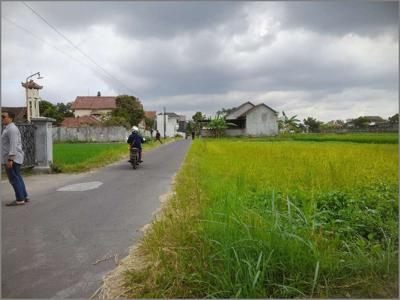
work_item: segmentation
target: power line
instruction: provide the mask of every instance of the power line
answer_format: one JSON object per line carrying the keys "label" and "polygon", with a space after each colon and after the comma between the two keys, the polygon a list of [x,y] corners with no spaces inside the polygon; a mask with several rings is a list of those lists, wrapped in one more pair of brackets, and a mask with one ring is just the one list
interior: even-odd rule
{"label": "power line", "polygon": [[61,50],[55,46],[49,43],[45,40],[41,38],[29,30],[16,23],[8,18],[4,16],[1,16],[1,18],[8,22],[12,24],[21,30],[31,35],[43,43],[51,47],[69,58],[74,61],[88,68],[95,73],[98,72],[89,65],[80,61],[74,57],[65,52]]}
{"label": "power line", "polygon": [[114,80],[119,83],[128,90],[132,92],[133,94],[133,91],[122,82],[116,78],[101,66],[89,56],[85,53],[55,27],[51,24],[43,17],[30,6],[24,2],[21,3],[26,6],[28,8],[37,16],[51,28],[58,34],[62,37],[70,44],[80,53],[88,59],[99,68],[108,76]]}

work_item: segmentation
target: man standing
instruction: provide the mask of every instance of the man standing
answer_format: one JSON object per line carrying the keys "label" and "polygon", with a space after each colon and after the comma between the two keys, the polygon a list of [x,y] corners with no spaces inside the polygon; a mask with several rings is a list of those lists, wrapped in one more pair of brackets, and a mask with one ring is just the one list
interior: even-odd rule
{"label": "man standing", "polygon": [[11,112],[2,112],[2,122],[3,128],[1,141],[2,145],[1,150],[2,164],[5,168],[9,181],[13,188],[15,193],[16,200],[6,204],[8,206],[14,206],[23,205],[29,201],[23,179],[21,175],[21,171],[20,169],[24,159],[24,153],[22,149],[21,135],[19,130],[13,121],[15,114]]}

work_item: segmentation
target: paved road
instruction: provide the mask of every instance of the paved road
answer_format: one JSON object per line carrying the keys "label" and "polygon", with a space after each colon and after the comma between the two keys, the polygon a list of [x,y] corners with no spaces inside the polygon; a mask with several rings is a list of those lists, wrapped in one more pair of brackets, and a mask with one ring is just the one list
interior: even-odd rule
{"label": "paved road", "polygon": [[[20,207],[5,207],[3,203],[13,199],[11,187],[6,181],[1,181],[2,212],[2,298],[88,298],[97,290],[104,275],[116,266],[113,259],[93,264],[107,256],[118,254],[120,259],[128,255],[128,249],[140,236],[140,229],[152,220],[152,214],[160,205],[159,196],[169,191],[172,178],[179,168],[190,144],[190,140],[177,142],[164,145],[145,154],[145,161],[137,170],[133,170],[125,160],[93,172],[71,175],[39,175],[27,177],[26,184],[33,203]],[[97,188],[85,191],[56,191],[62,187],[72,184],[95,181],[104,183]]]}

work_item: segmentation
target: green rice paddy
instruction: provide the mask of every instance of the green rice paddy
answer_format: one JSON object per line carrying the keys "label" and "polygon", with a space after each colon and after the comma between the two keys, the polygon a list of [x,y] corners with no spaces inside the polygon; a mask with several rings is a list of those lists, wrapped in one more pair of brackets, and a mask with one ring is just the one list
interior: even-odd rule
{"label": "green rice paddy", "polygon": [[130,291],[129,297],[196,298],[276,298],[313,297],[320,298],[363,297],[398,298],[398,144],[290,141],[269,142],[265,140],[233,139],[205,139],[195,140],[176,179],[175,194],[164,211],[164,217],[156,220],[151,229],[144,237],[139,249],[148,265],[145,269],[126,272],[126,283]]}

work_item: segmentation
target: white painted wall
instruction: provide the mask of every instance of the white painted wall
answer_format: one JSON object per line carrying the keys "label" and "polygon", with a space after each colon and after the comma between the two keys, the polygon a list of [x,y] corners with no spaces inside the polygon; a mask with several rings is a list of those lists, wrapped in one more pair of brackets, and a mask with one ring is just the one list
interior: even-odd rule
{"label": "white painted wall", "polygon": [[112,111],[111,109],[107,110],[92,110],[88,109],[82,110],[84,109],[79,110],[79,109],[74,111],[74,117],[78,117],[87,116],[94,114],[102,114],[111,113]]}
{"label": "white painted wall", "polygon": [[28,103],[27,113],[28,115],[28,120],[30,120],[32,118],[36,118],[40,117],[39,104],[39,103],[41,100],[40,96],[39,95],[39,90],[37,89],[27,89]]}
{"label": "white painted wall", "polygon": [[237,128],[228,128],[230,129],[226,129],[225,134],[227,136],[234,137],[238,136],[242,136],[246,134],[246,130],[245,129]]}
{"label": "white painted wall", "polygon": [[74,112],[74,116],[75,118],[85,116],[89,116],[91,114],[91,110],[75,110]]}
{"label": "white painted wall", "polygon": [[[165,116],[166,120],[166,137],[174,137],[177,133],[178,122],[178,118],[171,118],[167,115]],[[162,115],[157,115],[157,129],[160,133],[162,138],[163,136],[164,138],[164,116]]]}
{"label": "white painted wall", "polygon": [[265,106],[261,105],[252,110],[247,114],[246,121],[246,134],[253,136],[273,136],[278,134],[278,127],[277,118],[276,114]]}
{"label": "white painted wall", "polygon": [[86,127],[77,127],[73,128],[63,127],[53,127],[52,130],[53,141],[58,142],[78,141],[93,142],[126,142],[128,137],[132,132],[123,127],[113,126],[108,127],[102,126],[99,127],[95,126],[88,126]]}

